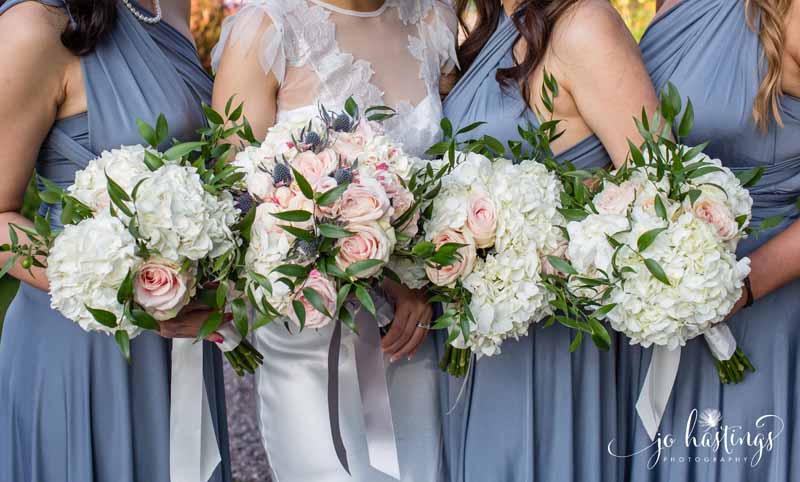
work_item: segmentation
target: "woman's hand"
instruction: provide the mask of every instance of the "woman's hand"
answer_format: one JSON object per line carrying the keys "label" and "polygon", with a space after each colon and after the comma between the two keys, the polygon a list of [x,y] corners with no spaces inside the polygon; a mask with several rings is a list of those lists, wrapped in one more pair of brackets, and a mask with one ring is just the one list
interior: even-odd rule
{"label": "woman's hand", "polygon": [[[213,311],[207,306],[198,302],[192,302],[183,309],[175,319],[160,322],[160,335],[165,338],[196,338],[205,322],[206,322]],[[205,339],[217,343],[221,343],[225,340],[219,333],[213,333]],[[226,313],[226,321],[229,321],[230,316]]]}
{"label": "woman's hand", "polygon": [[382,347],[384,352],[391,355],[390,361],[394,362],[404,357],[411,359],[423,342],[430,328],[433,311],[422,291],[418,290],[412,290],[391,280],[386,280],[383,287],[387,293],[395,302],[395,316],[388,334],[382,339]]}

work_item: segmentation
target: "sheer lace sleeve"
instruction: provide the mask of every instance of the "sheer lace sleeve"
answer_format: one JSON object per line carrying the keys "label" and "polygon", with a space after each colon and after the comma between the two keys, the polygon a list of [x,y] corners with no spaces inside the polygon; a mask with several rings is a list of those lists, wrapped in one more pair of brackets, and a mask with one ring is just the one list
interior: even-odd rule
{"label": "sheer lace sleeve", "polygon": [[225,19],[222,27],[220,39],[212,52],[212,67],[216,71],[225,49],[229,47],[236,47],[247,53],[254,48],[257,52],[259,61],[265,73],[273,72],[280,85],[284,80],[286,71],[287,59],[285,43],[285,5],[284,0],[262,0],[246,2],[237,13]]}
{"label": "sheer lace sleeve", "polygon": [[430,49],[438,55],[441,72],[448,73],[458,66],[456,50],[457,43],[458,21],[454,8],[449,0],[435,0],[425,18],[426,30],[425,28],[426,42]]}

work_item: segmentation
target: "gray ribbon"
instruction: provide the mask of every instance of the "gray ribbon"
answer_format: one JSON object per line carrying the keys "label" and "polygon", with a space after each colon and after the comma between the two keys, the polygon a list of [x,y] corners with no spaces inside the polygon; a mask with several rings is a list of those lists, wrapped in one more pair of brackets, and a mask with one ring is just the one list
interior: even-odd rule
{"label": "gray ribbon", "polygon": [[336,454],[344,470],[350,475],[349,462],[348,464],[346,449],[342,437],[339,416],[339,365],[342,331],[342,322],[337,319],[329,348],[328,361],[328,404],[331,434]]}
{"label": "gray ribbon", "polygon": [[[378,320],[356,303],[348,302],[354,313],[359,333],[355,345],[356,367],[365,425],[365,429],[370,465],[377,470],[399,480],[399,462],[389,397],[384,360],[380,344],[379,326],[392,319],[394,310],[390,302],[383,296],[373,296],[378,313]],[[343,468],[350,474],[346,451],[342,437],[339,416],[339,358],[342,334],[342,322],[337,320],[329,349],[328,364],[328,406],[332,439],[337,456]]]}

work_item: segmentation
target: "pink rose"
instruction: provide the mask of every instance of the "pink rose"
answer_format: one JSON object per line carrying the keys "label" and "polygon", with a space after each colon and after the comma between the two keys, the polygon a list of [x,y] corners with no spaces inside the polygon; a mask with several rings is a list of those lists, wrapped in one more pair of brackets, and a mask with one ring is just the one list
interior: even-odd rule
{"label": "pink rose", "polygon": [[341,155],[350,162],[355,161],[364,150],[367,145],[375,136],[379,129],[378,127],[369,122],[361,121],[353,133],[338,133],[333,146],[334,151]]}
{"label": "pink rose", "polygon": [[566,252],[569,245],[568,241],[562,239],[553,250],[543,254],[540,261],[541,263],[541,270],[544,275],[562,275],[562,273],[553,267],[549,261],[548,256],[552,256],[558,258],[565,258]]}
{"label": "pink rose", "polygon": [[594,201],[595,206],[599,214],[617,214],[622,215],[626,214],[628,209],[635,202],[639,186],[629,181],[627,181],[619,185],[607,182],[602,192],[598,194]]}
{"label": "pink rose", "polygon": [[[391,218],[393,223],[402,216],[410,209],[414,206],[415,200],[413,194],[409,191],[401,186],[399,186],[399,189],[390,195],[394,212]],[[419,228],[420,212],[418,208],[400,229],[400,233],[409,237],[417,236]]]}
{"label": "pink rose", "polygon": [[480,194],[472,197],[469,204],[466,222],[466,227],[472,235],[478,248],[486,248],[493,245],[496,237],[497,217],[495,207],[493,201],[485,195]]}
{"label": "pink rose", "polygon": [[373,221],[378,221],[392,214],[392,207],[389,199],[384,189],[378,182],[373,179],[366,178],[357,183],[351,184],[341,197],[340,214],[347,221],[353,223],[363,223]]}
{"label": "pink rose", "polygon": [[317,154],[312,151],[304,151],[297,155],[292,162],[292,166],[310,182],[310,183],[319,178],[324,176],[328,176],[335,171],[339,164],[338,160],[338,156],[334,151],[327,149]]}
{"label": "pink rose", "polygon": [[[320,194],[330,191],[338,186],[337,181],[333,178],[328,176],[318,178],[312,185],[314,192]],[[332,218],[337,217],[340,203],[340,198],[333,203],[327,206],[318,206],[318,215]]]}
{"label": "pink rose", "polygon": [[196,289],[193,269],[181,273],[181,266],[171,261],[159,258],[155,258],[148,261],[142,266],[134,279],[134,301],[157,320],[162,321],[171,319],[177,316],[181,309],[187,305],[194,294]]}
{"label": "pink rose", "polygon": [[281,207],[281,208],[288,209],[289,206],[294,198],[298,196],[298,194],[295,190],[288,186],[281,186],[276,188],[272,195],[272,199],[273,203]]}
{"label": "pink rose", "polygon": [[426,265],[426,273],[429,279],[435,284],[441,286],[453,286],[458,279],[463,279],[472,272],[475,264],[477,255],[474,241],[469,236],[455,230],[448,228],[439,233],[431,240],[435,245],[437,249],[446,244],[451,243],[457,243],[466,245],[457,251],[461,258],[450,265],[440,267]]}
{"label": "pink rose", "polygon": [[[313,270],[310,274],[306,282],[303,287],[315,290],[321,299],[329,314],[333,315],[336,308],[337,293],[334,283],[327,277],[317,270]],[[300,289],[293,299],[301,302],[305,310],[305,328],[320,329],[328,325],[333,320],[324,314],[316,310],[304,295]],[[300,322],[294,309],[289,306],[289,317],[299,326]]]}
{"label": "pink rose", "polygon": [[694,203],[692,209],[693,213],[696,217],[709,223],[716,229],[721,239],[726,241],[734,238],[738,235],[739,229],[738,224],[727,207],[720,203],[708,197],[702,197]]}
{"label": "pink rose", "polygon": [[[364,224],[351,224],[346,227],[347,230],[354,233],[353,235],[339,240],[337,244],[339,251],[336,257],[336,264],[340,269],[345,270],[353,263],[373,259],[388,262],[390,256],[394,249],[395,242],[393,229],[389,227],[385,230],[376,223],[366,223]],[[358,273],[358,278],[367,278],[376,275],[383,267],[379,265],[373,268]]]}

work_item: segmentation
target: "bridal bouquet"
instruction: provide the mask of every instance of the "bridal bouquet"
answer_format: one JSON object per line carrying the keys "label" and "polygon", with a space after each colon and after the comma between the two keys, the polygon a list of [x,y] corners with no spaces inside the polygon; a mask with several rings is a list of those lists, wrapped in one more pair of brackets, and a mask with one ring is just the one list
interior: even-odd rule
{"label": "bridal bouquet", "polygon": [[[642,150],[631,145],[631,163],[606,176],[599,191],[566,226],[569,242],[565,252],[566,262],[557,261],[559,270],[567,276],[565,304],[568,297],[582,310],[565,307],[564,311],[582,319],[581,311],[591,313],[590,318],[607,321],[613,329],[628,335],[631,344],[654,345],[673,350],[704,334],[714,355],[722,382],[740,383],[746,371],[754,369],[723,322],[741,296],[744,282],[749,273],[749,258],[736,259],[737,242],[747,233],[751,214],[752,200],[746,188],[757,181],[758,172],[741,173],[738,177],[719,161],[702,153],[705,146],[690,147],[671,141],[666,135],[652,136],[646,115],[639,124],[647,142]],[[681,111],[679,96],[673,87],[666,95],[661,109],[668,126]],[[692,125],[692,110],[690,102],[678,132],[679,138],[687,135]],[[661,125],[657,117],[652,124]]]}
{"label": "bridal bouquet", "polygon": [[321,106],[317,115],[299,122],[282,122],[270,129],[263,143],[245,148],[233,162],[245,175],[246,188],[256,206],[245,263],[248,281],[247,296],[257,312],[255,328],[277,319],[293,322],[298,328],[320,329],[337,319],[356,331],[353,314],[345,304],[351,293],[372,316],[377,316],[376,306],[371,294],[384,274],[384,269],[395,251],[417,234],[419,216],[414,196],[405,184],[415,161],[382,133],[378,121],[392,114],[387,108],[377,107],[365,110],[366,118],[361,117],[354,101],[348,100],[344,112],[332,112]]}
{"label": "bridal bouquet", "polygon": [[[15,225],[11,229],[12,245],[6,247],[22,259],[23,267],[45,267],[49,281],[52,307],[85,330],[113,335],[123,354],[130,357],[130,340],[145,330],[158,330],[158,323],[175,317],[194,300],[199,299],[215,309],[197,339],[202,339],[223,326],[227,294],[238,258],[240,213],[228,188],[242,177],[221,165],[208,165],[207,156],[191,153],[216,150],[216,138],[200,142],[180,143],[163,153],[150,146],[126,146],[104,152],[76,174],[73,184],[64,190],[42,177],[42,200],[52,205],[61,204],[62,232],[51,231],[50,214],[36,217],[34,229]],[[253,372],[262,358],[246,340],[225,354],[238,373]],[[156,129],[141,123],[139,128],[152,147],[166,142],[168,129],[165,118],[160,116]],[[248,325],[242,302],[234,302],[233,307],[237,327]],[[30,238],[30,244],[19,244],[18,230]],[[240,338],[245,334],[227,330],[226,337]]]}

